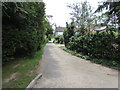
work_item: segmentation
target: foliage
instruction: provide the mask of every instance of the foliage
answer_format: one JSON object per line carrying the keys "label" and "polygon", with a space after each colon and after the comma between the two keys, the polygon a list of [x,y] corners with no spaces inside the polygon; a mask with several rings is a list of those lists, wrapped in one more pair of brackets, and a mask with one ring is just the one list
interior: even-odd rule
{"label": "foliage", "polygon": [[63,34],[65,46],[67,47],[67,43],[69,42],[69,38],[74,35],[74,30],[75,26],[74,28],[74,22],[71,22],[71,24],[69,26],[67,22],[66,24],[66,28],[68,29],[64,30]]}
{"label": "foliage", "polygon": [[70,39],[70,40],[68,44],[70,46],[66,47],[71,50],[75,51],[79,53],[81,52],[86,55],[87,55],[100,59],[100,58],[103,59],[115,60],[119,60],[120,56],[119,51],[118,47],[119,49],[119,44],[117,42],[118,37],[114,34],[112,32],[112,35],[109,31],[109,33],[103,32],[99,33],[87,35],[79,36],[72,36]]}
{"label": "foliage", "polygon": [[[92,15],[91,8],[87,3],[88,2],[84,2],[82,3],[78,3],[68,6],[73,9],[72,13],[69,13],[74,17],[72,17],[74,25],[75,28],[72,28],[71,31],[67,28],[67,29],[64,33],[64,37],[65,47],[68,49],[73,51],[77,53],[82,53],[84,55],[85,55],[99,59],[106,59],[111,61],[113,60],[119,62],[120,62],[119,57],[120,59],[120,53],[119,55],[120,49],[120,34],[117,30],[116,24],[118,20],[120,14],[119,15],[116,13],[120,13],[118,12],[120,10],[118,6],[120,5],[115,3],[110,3],[106,5],[110,6],[109,11],[109,13],[102,14],[102,16],[98,17],[94,15]],[[107,27],[106,31],[100,32],[94,32],[90,31],[90,28],[92,28],[92,21],[93,23],[93,24],[97,24],[103,26],[107,26]],[[72,30],[74,33],[73,35],[69,34]],[[117,10],[112,6],[117,5]],[[98,24],[96,21],[98,18],[98,22],[103,22]],[[77,35],[76,32],[79,32]],[[101,7],[105,7],[107,6],[103,6]],[[68,26],[71,27],[71,25]],[[80,56],[78,54],[76,55]],[[95,22],[93,22],[94,21],[95,19]],[[114,61],[113,63],[115,64]],[[111,15],[110,13],[111,11]],[[113,9],[115,10],[112,10]],[[119,23],[118,24],[119,26]]]}
{"label": "foliage", "polygon": [[64,40],[62,35],[57,35],[56,37],[55,35],[55,40],[52,42],[56,43],[63,44],[63,42]]}
{"label": "foliage", "polygon": [[2,33],[3,37],[1,38],[3,39],[2,46],[3,52],[2,56],[3,58],[3,62],[7,61],[11,59],[13,59],[9,57],[13,57],[23,55],[30,55],[40,49],[41,49],[41,45],[45,42],[45,34],[47,26],[49,27],[49,24],[46,25],[45,14],[45,4],[42,2],[3,2],[2,5],[2,30],[3,28]]}
{"label": "foliage", "polygon": [[92,11],[91,7],[87,1],[79,3],[74,3],[70,5],[67,6],[73,11],[69,14],[73,17],[70,19],[72,19],[75,24],[75,25],[77,32],[80,32],[80,34],[85,34],[86,32],[90,32],[90,28],[92,27],[93,19],[92,15]]}
{"label": "foliage", "polygon": [[106,66],[119,70],[118,69],[120,70],[120,62],[118,61],[113,60],[101,59],[94,58],[88,55],[85,55],[81,53],[78,53],[72,50],[65,48],[63,48],[63,50],[69,53],[78,57],[80,57],[86,60],[88,60],[92,62]]}
{"label": "foliage", "polygon": [[45,22],[46,28],[46,35],[49,41],[50,40],[51,40],[53,34],[53,30],[52,26],[51,26],[49,21],[46,20]]}
{"label": "foliage", "polygon": [[[113,17],[113,15],[117,17],[117,19],[115,21],[118,25],[119,27],[119,31],[120,29],[120,1],[118,2],[103,2],[102,5],[99,5],[96,11],[95,10],[95,14],[97,12],[102,12],[103,9],[106,9],[107,11],[108,12],[104,12],[107,14],[108,18],[108,22],[112,21],[111,20],[111,17]],[[116,21],[117,21],[118,22],[116,22]]]}
{"label": "foliage", "polygon": [[[12,61],[12,64],[11,62],[7,62],[7,64],[3,65],[2,70],[3,68],[2,73],[2,80],[3,78],[2,87],[4,89],[9,88],[13,89],[11,88],[17,88],[16,90],[19,88],[26,88],[29,83],[35,78],[38,73],[36,71],[37,66],[38,68],[38,64],[40,60],[42,57],[43,52],[43,47],[46,45],[44,44],[40,47],[42,47],[42,49],[41,49],[38,51],[34,53],[30,56],[27,56],[23,58],[17,58],[17,59]],[[14,74],[15,74],[13,79],[9,78]],[[7,82],[5,82],[7,78],[8,81],[8,78],[12,79]]]}

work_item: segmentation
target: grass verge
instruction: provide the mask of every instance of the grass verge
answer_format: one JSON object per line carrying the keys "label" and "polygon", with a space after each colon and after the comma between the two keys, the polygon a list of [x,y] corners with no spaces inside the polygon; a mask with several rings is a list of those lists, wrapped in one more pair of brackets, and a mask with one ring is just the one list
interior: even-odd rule
{"label": "grass verge", "polygon": [[84,55],[80,53],[78,53],[74,51],[70,50],[66,48],[62,48],[63,50],[69,53],[78,57],[81,57],[82,58],[90,61],[97,64],[101,64],[101,65],[109,67],[115,69],[120,70],[120,62],[114,60],[110,60],[100,59],[95,58],[85,55]]}
{"label": "grass verge", "polygon": [[22,58],[20,58],[11,62],[8,62],[4,67],[3,65],[2,72],[2,80],[3,78],[2,83],[2,88],[26,88],[29,83],[35,78],[37,74],[36,70],[40,60],[42,57],[43,51],[43,47],[44,49],[45,43],[42,47],[42,49],[34,53],[33,56],[26,57]]}

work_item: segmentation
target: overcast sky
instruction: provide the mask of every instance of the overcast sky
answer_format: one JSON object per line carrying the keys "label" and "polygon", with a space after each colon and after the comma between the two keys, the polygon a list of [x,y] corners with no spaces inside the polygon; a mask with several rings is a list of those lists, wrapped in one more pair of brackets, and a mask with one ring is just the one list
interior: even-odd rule
{"label": "overcast sky", "polygon": [[[67,6],[67,4],[69,4],[77,2],[86,1],[84,0],[43,0],[44,3],[45,1],[46,7],[46,15],[52,15],[53,16],[52,20],[49,20],[53,23],[56,23],[58,25],[56,26],[61,26],[65,27],[66,26],[66,22],[69,22],[70,18],[70,13],[69,15],[70,11],[70,10]],[[93,9],[93,11],[97,8],[98,4],[98,2],[102,1],[100,0],[85,0],[90,3],[90,4]]]}

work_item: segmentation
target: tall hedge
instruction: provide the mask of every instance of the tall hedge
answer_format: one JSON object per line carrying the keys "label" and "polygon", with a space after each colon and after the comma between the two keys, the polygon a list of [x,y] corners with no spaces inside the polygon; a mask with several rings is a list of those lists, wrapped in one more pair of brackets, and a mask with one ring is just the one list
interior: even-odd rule
{"label": "tall hedge", "polygon": [[120,42],[120,38],[117,34],[116,36],[116,32],[112,33],[112,34],[109,32],[110,33],[102,32],[100,33],[96,34],[98,33],[93,34],[91,33],[88,35],[78,35],[72,36],[69,40],[67,48],[71,50],[78,52],[76,53],[81,53],[85,55],[90,55],[88,56],[94,57],[99,59],[103,59],[114,60],[120,61],[119,58],[120,60],[120,44],[119,40]]}
{"label": "tall hedge", "polygon": [[41,48],[41,46],[45,41],[44,36],[45,38],[45,28],[46,28],[44,24],[45,20],[45,4],[42,2],[6,2],[2,3],[2,36],[3,34],[2,41],[2,47],[3,55],[2,53],[3,61],[3,62],[7,61],[11,59],[10,57],[13,57],[23,55],[29,55],[33,53]]}

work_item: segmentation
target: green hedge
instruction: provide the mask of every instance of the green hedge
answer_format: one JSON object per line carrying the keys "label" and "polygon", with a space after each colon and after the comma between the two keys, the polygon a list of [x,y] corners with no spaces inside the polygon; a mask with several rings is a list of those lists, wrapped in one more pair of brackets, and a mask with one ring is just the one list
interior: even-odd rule
{"label": "green hedge", "polygon": [[28,55],[29,55],[35,52],[41,48],[41,46],[45,41],[45,32],[46,28],[45,23],[45,4],[42,2],[5,2],[3,3],[2,4],[2,37],[2,47],[3,51],[2,55],[3,59],[2,58],[3,62],[8,61],[12,59],[17,56]]}
{"label": "green hedge", "polygon": [[75,35],[70,38],[68,43],[67,46],[68,49],[75,51],[79,53],[84,53],[82,54],[88,55],[92,57],[98,58],[98,59],[119,60],[120,58],[120,43],[119,45],[120,41],[119,42],[120,38],[120,37],[118,37],[115,33],[109,32],[99,32],[101,33],[96,34],[98,33],[93,34],[91,33],[88,35]]}

